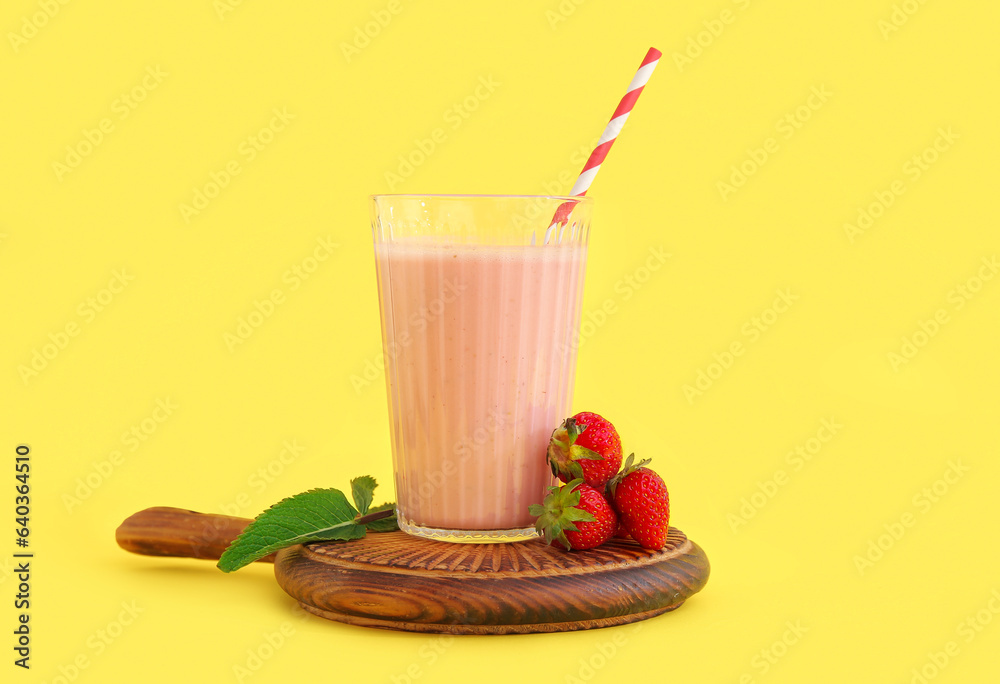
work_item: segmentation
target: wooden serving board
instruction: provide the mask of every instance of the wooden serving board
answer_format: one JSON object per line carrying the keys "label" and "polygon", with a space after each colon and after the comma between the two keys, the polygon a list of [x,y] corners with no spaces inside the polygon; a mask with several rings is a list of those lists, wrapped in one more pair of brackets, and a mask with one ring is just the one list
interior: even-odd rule
{"label": "wooden serving board", "polygon": [[623,624],[651,617],[675,609],[705,585],[710,571],[706,554],[678,529],[671,528],[666,549],[648,552],[632,541],[615,540],[593,550],[568,552],[537,540],[504,544],[460,544],[420,539],[402,532],[369,534],[365,538],[345,543],[319,542],[278,551],[274,573],[280,586],[310,612],[339,622],[398,630],[460,634],[499,634],[576,630]]}
{"label": "wooden serving board", "polygon": [[[346,542],[319,542],[282,549],[275,554],[275,576],[280,586],[309,612],[332,620],[357,625],[407,631],[459,634],[498,634],[567,631],[619,625],[646,619],[677,608],[706,584],[710,569],[706,553],[676,528],[671,528],[664,550],[646,551],[633,541],[615,539],[593,550],[569,552],[538,540],[501,544],[459,544],[421,539],[402,532],[369,533],[365,538]],[[143,510],[125,521],[117,532],[119,544],[128,550],[149,555],[172,555],[216,558],[247,520],[206,515],[169,507]],[[217,537],[206,544],[204,534],[211,528]]]}

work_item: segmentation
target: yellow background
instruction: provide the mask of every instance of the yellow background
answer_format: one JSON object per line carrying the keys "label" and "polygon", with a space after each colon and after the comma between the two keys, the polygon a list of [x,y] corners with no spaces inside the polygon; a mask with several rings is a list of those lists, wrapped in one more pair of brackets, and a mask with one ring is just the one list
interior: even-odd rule
{"label": "yellow background", "polygon": [[[52,682],[85,656],[79,682],[231,681],[269,633],[291,633],[247,682],[339,676],[385,683],[417,671],[421,681],[625,681],[626,675],[695,682],[910,682],[920,667],[936,682],[994,682],[1000,622],[988,606],[1000,584],[996,510],[1000,279],[987,280],[970,299],[953,293],[999,252],[997,193],[999,6],[983,2],[720,0],[679,3],[398,1],[317,3],[147,3],[7,1],[0,12],[3,162],[0,166],[0,308],[0,425],[6,538],[0,566],[2,681]],[[597,201],[584,309],[594,314],[610,299],[614,313],[589,329],[580,353],[575,410],[597,410],[617,424],[627,449],[652,458],[672,492],[673,521],[706,549],[714,568],[707,589],[676,612],[633,627],[579,633],[447,640],[344,626],[297,614],[264,565],[226,577],[207,562],[131,556],[115,546],[113,530],[130,513],[155,504],[252,516],[283,496],[369,472],[383,483],[375,501],[392,496],[384,381],[375,370],[380,334],[366,195],[379,192],[564,193],[650,44],[665,54],[591,191]],[[13,455],[18,442],[32,447],[32,670],[12,666]],[[235,160],[240,172],[188,222],[180,209]],[[225,339],[276,288],[282,301],[241,345]],[[439,126],[447,137],[399,183],[386,178]],[[824,418],[843,426],[807,463],[787,456],[817,434]],[[890,360],[941,308],[947,320],[901,365]],[[293,116],[252,159],[244,152],[278,108]],[[858,236],[843,227],[888,192],[894,201]],[[91,136],[104,118],[108,133],[66,173],[54,167]],[[339,245],[293,290],[293,267],[307,267],[320,238]],[[143,611],[108,644],[99,635],[119,619],[123,602]],[[23,373],[51,337],[66,342],[35,376]],[[743,162],[753,173],[735,193],[719,190]],[[798,298],[785,312],[767,314],[779,288]],[[687,399],[700,371],[716,376],[702,395]],[[671,254],[660,269],[642,271],[653,248]],[[714,359],[738,341],[744,352],[724,368]],[[161,423],[152,419],[159,399],[177,405]],[[121,268],[133,280],[102,293]],[[98,487],[72,503],[88,474]],[[952,651],[940,672],[927,654]],[[774,323],[751,340],[754,317]],[[913,155],[934,159],[915,178]],[[954,136],[931,153],[940,128]],[[286,440],[302,451],[281,461]],[[787,621],[809,630],[793,640]],[[113,457],[109,476],[92,474]]]}

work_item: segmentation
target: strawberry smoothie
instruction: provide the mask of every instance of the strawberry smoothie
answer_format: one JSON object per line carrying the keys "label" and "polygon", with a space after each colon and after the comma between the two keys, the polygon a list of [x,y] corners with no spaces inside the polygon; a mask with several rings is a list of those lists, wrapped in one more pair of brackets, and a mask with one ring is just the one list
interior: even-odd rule
{"label": "strawberry smoothie", "polygon": [[552,479],[544,454],[551,432],[570,412],[576,357],[574,338],[578,329],[586,254],[586,238],[561,244],[533,245],[476,244],[433,237],[403,236],[375,243],[400,527],[417,535],[460,541],[508,541],[534,536],[528,505],[541,502]]}

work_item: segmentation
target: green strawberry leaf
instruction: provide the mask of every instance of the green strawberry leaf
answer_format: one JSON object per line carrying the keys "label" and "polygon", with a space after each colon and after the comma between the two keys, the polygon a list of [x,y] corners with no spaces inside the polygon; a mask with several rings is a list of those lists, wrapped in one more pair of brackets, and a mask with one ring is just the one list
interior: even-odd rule
{"label": "green strawberry leaf", "polygon": [[574,418],[567,418],[564,422],[567,438],[567,442],[570,446],[576,441],[577,437],[585,431],[587,427],[586,423],[581,425],[577,424]]}
{"label": "green strawberry leaf", "polygon": [[562,486],[549,486],[549,493],[541,504],[529,504],[529,514],[537,517],[535,525],[537,531],[544,536],[547,545],[558,540],[568,551],[572,547],[564,532],[579,530],[574,523],[580,521],[594,521],[594,516],[590,512],[576,507],[581,499],[581,493],[574,489],[584,481],[581,479],[575,479]]}
{"label": "green strawberry leaf", "polygon": [[229,546],[218,561],[218,567],[225,572],[233,572],[279,549],[306,542],[357,539],[365,536],[366,526],[354,522],[358,512],[347,500],[343,493],[336,489],[314,489],[282,500],[257,516]]}
{"label": "green strawberry leaf", "polygon": [[601,454],[584,446],[574,444],[574,445],[570,447],[570,455],[573,460],[604,460],[605,457]]}
{"label": "green strawberry leaf", "polygon": [[606,488],[613,496],[616,494],[617,488],[624,478],[636,470],[649,464],[652,459],[643,459],[637,463],[634,463],[635,455],[633,452],[625,460],[620,471],[607,483]]}
{"label": "green strawberry leaf", "polygon": [[576,460],[571,460],[566,463],[565,469],[573,479],[584,479],[584,475],[582,467]]}
{"label": "green strawberry leaf", "polygon": [[351,480],[352,497],[358,511],[363,515],[367,513],[373,499],[373,494],[374,490],[377,486],[375,479],[369,476],[362,476]]}

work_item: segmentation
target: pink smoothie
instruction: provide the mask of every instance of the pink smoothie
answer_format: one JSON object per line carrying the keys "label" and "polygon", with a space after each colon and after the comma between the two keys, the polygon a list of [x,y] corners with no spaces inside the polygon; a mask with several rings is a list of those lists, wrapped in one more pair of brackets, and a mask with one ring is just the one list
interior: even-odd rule
{"label": "pink smoothie", "polygon": [[541,501],[552,478],[544,457],[551,432],[569,413],[576,359],[574,339],[579,321],[586,248],[578,245],[517,246],[435,245],[414,239],[376,245],[390,414],[394,444],[397,503],[402,521],[425,527],[459,530],[491,530],[529,527],[534,523],[527,506]]}

